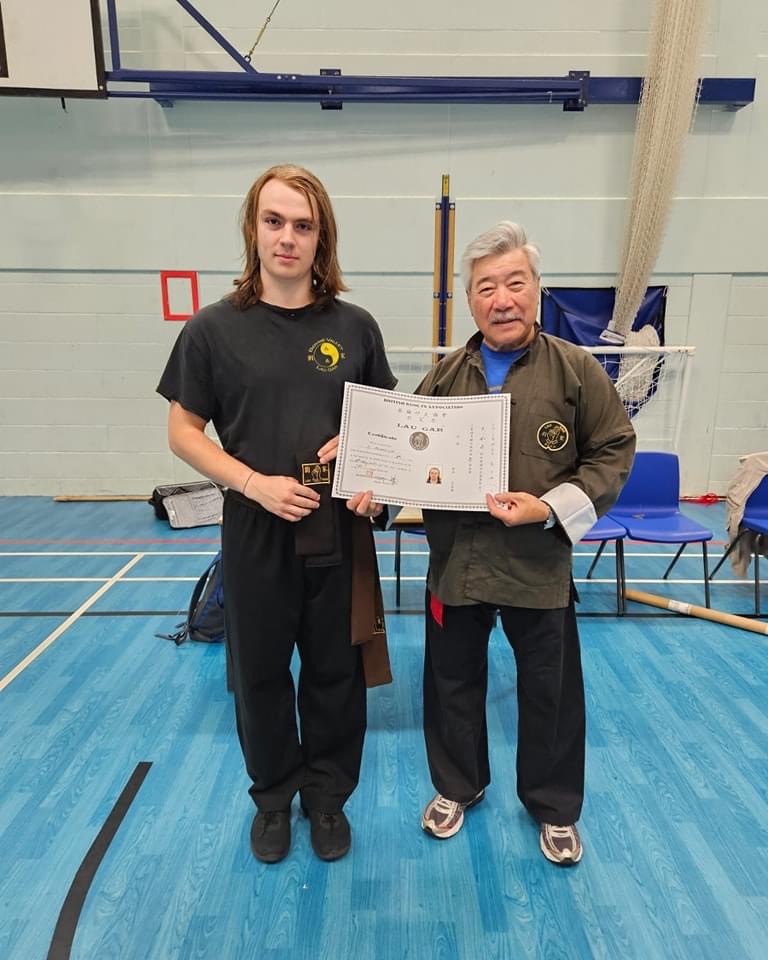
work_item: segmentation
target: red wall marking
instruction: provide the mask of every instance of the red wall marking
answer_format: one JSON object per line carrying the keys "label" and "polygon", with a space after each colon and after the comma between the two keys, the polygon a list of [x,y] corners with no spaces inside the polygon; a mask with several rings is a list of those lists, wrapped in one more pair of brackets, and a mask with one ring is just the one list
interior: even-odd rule
{"label": "red wall marking", "polygon": [[[199,308],[198,274],[194,271],[161,271],[160,275],[164,321],[187,321]],[[170,308],[168,284],[168,279],[186,279],[190,281],[192,308],[192,313],[186,314],[178,314],[172,313]]]}

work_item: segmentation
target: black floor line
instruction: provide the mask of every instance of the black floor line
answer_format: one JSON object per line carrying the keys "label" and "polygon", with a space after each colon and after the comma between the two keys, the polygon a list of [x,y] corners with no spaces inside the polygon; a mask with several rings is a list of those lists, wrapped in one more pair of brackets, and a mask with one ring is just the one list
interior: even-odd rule
{"label": "black floor line", "polygon": [[105,854],[151,766],[151,762],[139,762],[136,767],[77,871],[63,904],[52,938],[47,960],[69,960],[79,918],[92,881]]}

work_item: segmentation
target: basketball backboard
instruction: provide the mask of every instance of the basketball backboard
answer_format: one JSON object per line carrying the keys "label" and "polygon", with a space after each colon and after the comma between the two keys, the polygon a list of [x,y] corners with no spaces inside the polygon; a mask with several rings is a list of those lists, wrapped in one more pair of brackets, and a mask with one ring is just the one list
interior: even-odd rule
{"label": "basketball backboard", "polygon": [[0,94],[81,97],[105,97],[106,93],[101,27],[98,0],[0,0]]}

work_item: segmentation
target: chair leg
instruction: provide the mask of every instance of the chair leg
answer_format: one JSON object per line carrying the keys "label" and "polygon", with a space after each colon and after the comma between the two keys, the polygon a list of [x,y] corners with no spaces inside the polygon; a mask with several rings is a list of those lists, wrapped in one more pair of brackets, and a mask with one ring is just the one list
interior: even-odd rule
{"label": "chair leg", "polygon": [[607,541],[603,540],[600,544],[586,575],[586,579],[591,579],[592,573],[606,545]]}
{"label": "chair leg", "polygon": [[713,580],[716,574],[735,548],[741,539],[748,531],[745,529],[740,531],[736,538],[728,547],[720,559],[710,575],[709,580]]}
{"label": "chair leg", "polygon": [[663,579],[667,579],[668,576],[671,571],[687,545],[686,543],[683,543],[672,561],[663,575]]}
{"label": "chair leg", "polygon": [[755,568],[755,613],[757,617],[761,616],[760,603],[760,584],[759,559],[761,546],[760,541],[762,535],[759,535],[756,539],[754,546],[755,548],[754,560]]}
{"label": "chair leg", "polygon": [[617,596],[617,607],[619,616],[624,616],[626,607],[624,593],[626,585],[623,540],[619,539],[615,540],[616,560]]}
{"label": "chair leg", "polygon": [[395,534],[395,549],[394,568],[396,584],[395,587],[395,597],[396,607],[400,608],[400,594],[401,586],[400,581],[401,559],[401,542],[402,530],[396,527]]}
{"label": "chair leg", "polygon": [[703,568],[704,576],[704,581],[705,603],[706,608],[710,608],[711,604],[710,599],[710,583],[708,569],[708,558],[707,543],[702,541]]}

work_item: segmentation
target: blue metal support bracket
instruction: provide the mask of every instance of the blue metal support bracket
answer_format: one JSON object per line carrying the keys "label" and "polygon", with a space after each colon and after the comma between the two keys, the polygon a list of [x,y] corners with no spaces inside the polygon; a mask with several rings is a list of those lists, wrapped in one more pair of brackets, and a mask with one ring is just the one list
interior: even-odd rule
{"label": "blue metal support bracket", "polygon": [[[567,77],[465,77],[343,76],[337,68],[322,69],[319,76],[293,73],[260,73],[200,14],[189,0],[176,0],[236,62],[242,71],[177,71],[126,69],[121,67],[116,5],[118,0],[107,0],[113,70],[106,73],[108,97],[154,99],[166,106],[178,100],[215,101],[317,102],[325,109],[341,109],[344,103],[366,102],[439,103],[561,104],[565,111],[582,111],[591,104],[627,104],[639,102],[642,85],[642,77],[591,77],[588,71],[571,71]],[[735,110],[755,101],[755,78],[702,78],[699,102]],[[122,83],[148,85],[145,90],[119,89]]]}
{"label": "blue metal support bracket", "polygon": [[108,16],[108,23],[110,40],[111,60],[113,70],[121,70],[121,65],[118,23],[115,0],[107,0]]}
{"label": "blue metal support bracket", "polygon": [[[197,9],[189,0],[175,0],[205,31],[247,74],[257,77],[258,73],[248,60],[240,54],[237,50]],[[106,0],[113,71],[118,73],[121,69],[121,62],[117,10],[117,0]]]}
{"label": "blue metal support bracket", "polygon": [[[239,64],[245,72],[253,75],[257,75],[257,71],[252,66],[250,62],[246,60],[206,18],[197,10],[189,0],[176,0],[177,4],[183,8],[232,58],[235,62]],[[116,0],[109,0],[113,4]]]}

